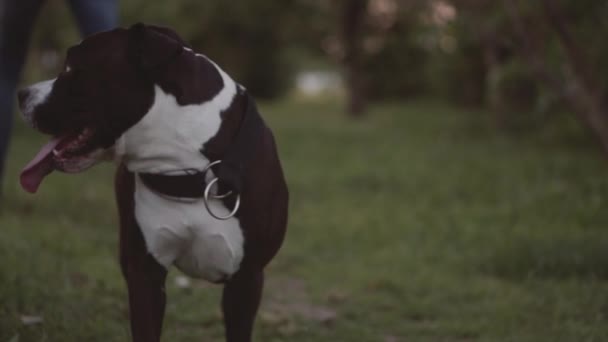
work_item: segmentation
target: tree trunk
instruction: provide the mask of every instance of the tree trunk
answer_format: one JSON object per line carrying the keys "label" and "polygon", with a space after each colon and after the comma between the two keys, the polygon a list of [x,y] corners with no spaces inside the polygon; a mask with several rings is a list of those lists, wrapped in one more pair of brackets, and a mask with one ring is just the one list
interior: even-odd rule
{"label": "tree trunk", "polygon": [[492,33],[483,39],[481,45],[485,73],[484,86],[485,103],[494,114],[496,125],[501,128],[506,127],[508,122],[506,106],[502,91],[499,86],[502,80],[502,72],[503,64],[500,59],[500,55],[498,47],[496,43],[497,35]]}
{"label": "tree trunk", "polygon": [[347,90],[347,110],[350,115],[354,117],[358,117],[362,116],[365,110],[367,100],[364,77],[362,73],[362,34],[367,5],[367,0],[344,0],[342,3],[342,37],[344,52],[343,65]]}
{"label": "tree trunk", "polygon": [[543,49],[539,38],[534,41],[534,30],[525,19],[518,6],[518,2],[513,0],[503,0],[503,4],[510,14],[515,32],[523,42],[523,55],[528,61],[538,79],[552,88],[565,99],[572,109],[598,140],[604,153],[608,155],[608,108],[602,95],[603,93],[593,75],[590,64],[585,60],[583,50],[573,37],[562,14],[553,0],[542,0],[544,14],[551,29],[555,33],[559,43],[564,52],[564,64],[568,72],[563,79],[556,75],[556,72],[548,69],[542,54]]}
{"label": "tree trunk", "polygon": [[597,80],[589,62],[585,57],[584,51],[570,32],[566,19],[554,0],[542,0],[544,11],[549,24],[557,34],[558,41],[565,54],[566,65],[573,76],[574,90],[573,88],[574,96],[578,99],[579,105],[585,113],[587,123],[590,127],[598,136],[603,148],[606,153],[608,153],[608,108],[603,97],[603,92]]}

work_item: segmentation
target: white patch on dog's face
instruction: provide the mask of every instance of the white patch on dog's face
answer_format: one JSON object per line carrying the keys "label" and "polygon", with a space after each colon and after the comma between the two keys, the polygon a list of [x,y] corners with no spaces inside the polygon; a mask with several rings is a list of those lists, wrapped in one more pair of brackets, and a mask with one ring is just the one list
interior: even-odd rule
{"label": "white patch on dog's face", "polygon": [[45,102],[49,96],[53,88],[53,85],[56,79],[51,79],[49,80],[40,82],[32,85],[24,89],[28,94],[27,100],[23,105],[22,112],[25,119],[27,123],[33,126],[33,114],[36,108],[37,107]]}

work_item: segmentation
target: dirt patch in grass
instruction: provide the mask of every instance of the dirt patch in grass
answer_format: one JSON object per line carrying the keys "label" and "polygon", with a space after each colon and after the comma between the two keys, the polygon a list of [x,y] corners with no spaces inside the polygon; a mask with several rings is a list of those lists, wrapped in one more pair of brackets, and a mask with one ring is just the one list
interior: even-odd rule
{"label": "dirt patch in grass", "polygon": [[313,301],[304,280],[299,278],[284,276],[278,276],[267,279],[266,283],[264,301],[259,315],[260,321],[267,325],[274,326],[278,331],[287,336],[296,332],[299,328],[300,323],[312,323],[330,327],[339,315],[337,309],[332,305],[320,304]]}

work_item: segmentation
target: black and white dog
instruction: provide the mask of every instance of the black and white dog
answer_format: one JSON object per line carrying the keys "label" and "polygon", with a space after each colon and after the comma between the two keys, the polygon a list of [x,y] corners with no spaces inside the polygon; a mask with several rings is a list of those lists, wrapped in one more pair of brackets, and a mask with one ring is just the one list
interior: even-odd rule
{"label": "black and white dog", "polygon": [[164,283],[169,266],[174,265],[189,276],[224,284],[222,303],[227,341],[250,341],[255,317],[262,293],[265,267],[278,251],[283,241],[287,222],[288,192],[272,134],[262,120],[250,95],[207,57],[193,52],[171,29],[137,24],[128,29],[121,28],[91,36],[68,50],[64,70],[54,79],[33,85],[18,92],[20,106],[26,120],[40,132],[51,135],[52,139],[25,168],[21,175],[21,184],[28,192],[35,192],[46,175],[53,171],[80,172],[103,160],[116,160],[119,164],[115,184],[120,220],[120,262],[128,287],[132,336],[136,342],[152,342],[160,340],[165,303]]}

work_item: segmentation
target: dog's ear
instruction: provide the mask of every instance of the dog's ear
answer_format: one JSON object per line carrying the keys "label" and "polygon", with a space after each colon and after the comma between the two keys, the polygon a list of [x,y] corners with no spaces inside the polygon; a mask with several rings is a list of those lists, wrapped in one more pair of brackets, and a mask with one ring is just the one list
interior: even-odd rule
{"label": "dog's ear", "polygon": [[165,35],[180,43],[183,46],[190,48],[190,45],[183,40],[175,31],[167,27],[152,25],[145,26],[149,29]]}
{"label": "dog's ear", "polygon": [[152,69],[166,64],[179,55],[183,51],[185,44],[181,38],[176,33],[170,29],[162,27],[145,25],[141,23],[137,23],[129,28],[129,41],[131,58],[135,63],[143,69]]}

